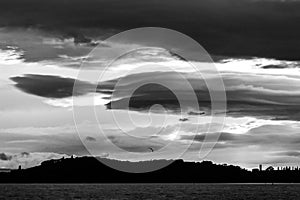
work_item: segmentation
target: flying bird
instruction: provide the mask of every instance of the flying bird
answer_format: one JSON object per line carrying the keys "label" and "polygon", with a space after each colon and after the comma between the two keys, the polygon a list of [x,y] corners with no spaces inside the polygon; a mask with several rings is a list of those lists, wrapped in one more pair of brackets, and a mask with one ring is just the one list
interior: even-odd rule
{"label": "flying bird", "polygon": [[154,149],[150,147],[148,149],[152,150],[150,151],[153,152],[154,152]]}

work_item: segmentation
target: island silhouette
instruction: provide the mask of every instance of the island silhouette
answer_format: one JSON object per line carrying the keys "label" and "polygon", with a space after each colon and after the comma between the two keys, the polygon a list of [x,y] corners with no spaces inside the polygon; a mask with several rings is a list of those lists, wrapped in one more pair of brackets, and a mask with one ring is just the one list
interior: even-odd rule
{"label": "island silhouette", "polygon": [[[275,169],[271,166],[263,170],[261,165],[256,169],[250,171],[237,166],[222,164],[215,164],[211,161],[193,162],[188,162],[181,160],[157,160],[134,162],[114,160],[106,158],[86,157],[67,158],[48,160],[43,162],[38,166],[26,169],[19,169],[7,171],[0,171],[0,182],[3,183],[300,183],[300,169],[297,167],[282,167]],[[170,163],[167,167],[152,172],[144,173],[130,173],[119,171],[109,167],[98,160],[112,163],[116,165],[121,165],[129,167],[142,167],[150,164],[163,163],[163,162]]]}

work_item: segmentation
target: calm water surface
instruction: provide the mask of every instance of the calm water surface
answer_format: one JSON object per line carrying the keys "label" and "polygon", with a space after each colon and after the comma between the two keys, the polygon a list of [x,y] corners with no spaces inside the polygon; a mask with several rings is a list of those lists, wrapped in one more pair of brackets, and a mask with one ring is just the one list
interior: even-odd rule
{"label": "calm water surface", "polygon": [[300,184],[277,184],[273,185],[255,184],[29,184],[25,185],[15,184],[0,184],[0,199],[26,199],[30,200],[43,199],[105,199],[109,200],[130,199],[180,199],[260,199],[300,199]]}

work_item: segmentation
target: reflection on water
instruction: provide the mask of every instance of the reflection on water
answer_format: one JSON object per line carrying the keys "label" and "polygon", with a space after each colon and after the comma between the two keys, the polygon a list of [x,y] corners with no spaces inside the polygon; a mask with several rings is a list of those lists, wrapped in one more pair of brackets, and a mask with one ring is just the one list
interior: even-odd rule
{"label": "reflection on water", "polygon": [[194,199],[273,199],[300,199],[300,184],[276,184],[272,185],[258,184],[30,184],[26,185],[18,184],[0,184],[0,199],[28,199],[32,200],[39,199],[123,199]]}

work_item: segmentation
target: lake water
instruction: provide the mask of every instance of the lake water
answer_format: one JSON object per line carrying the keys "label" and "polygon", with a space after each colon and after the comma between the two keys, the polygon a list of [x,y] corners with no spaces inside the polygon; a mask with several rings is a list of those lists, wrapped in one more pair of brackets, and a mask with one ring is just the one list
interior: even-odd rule
{"label": "lake water", "polygon": [[277,184],[273,185],[257,184],[29,184],[25,185],[21,184],[0,184],[0,199],[26,199],[30,200],[41,199],[53,199],[57,200],[62,199],[105,199],[109,200],[128,199],[192,199],[244,199],[295,199],[300,200],[300,184]]}

